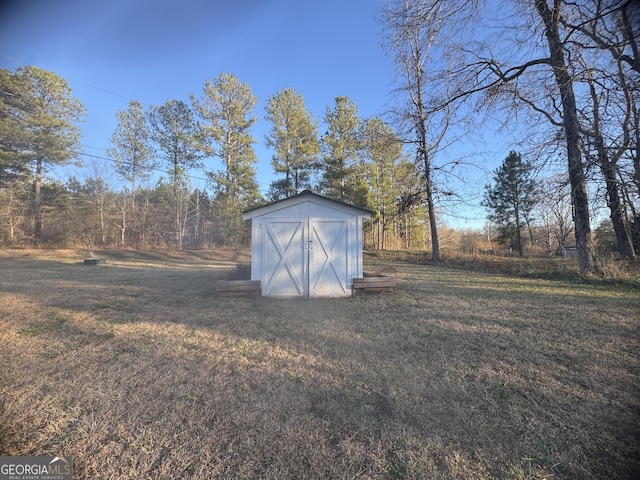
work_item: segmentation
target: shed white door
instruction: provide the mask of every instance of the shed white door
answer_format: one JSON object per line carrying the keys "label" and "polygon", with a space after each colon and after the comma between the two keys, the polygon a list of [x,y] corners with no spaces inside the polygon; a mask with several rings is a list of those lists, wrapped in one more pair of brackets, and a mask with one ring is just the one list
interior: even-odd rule
{"label": "shed white door", "polygon": [[262,273],[261,283],[263,296],[308,296],[308,280],[307,267],[308,261],[307,238],[306,232],[307,228],[307,221],[299,219],[270,219],[262,222],[263,234]]}
{"label": "shed white door", "polygon": [[348,230],[349,218],[276,219],[263,219],[262,227],[263,231],[262,274],[262,293],[266,296],[309,297],[333,297],[351,295],[348,286]]}
{"label": "shed white door", "polygon": [[347,238],[348,219],[309,219],[309,297],[321,297],[346,296],[350,294],[348,287],[348,258],[349,252]]}

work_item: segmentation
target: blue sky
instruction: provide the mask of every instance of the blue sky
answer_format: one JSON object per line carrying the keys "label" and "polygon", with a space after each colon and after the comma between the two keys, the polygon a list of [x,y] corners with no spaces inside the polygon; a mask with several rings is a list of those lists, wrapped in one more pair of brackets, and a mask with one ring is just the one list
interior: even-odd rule
{"label": "blue sky", "polygon": [[[264,193],[274,178],[271,165],[272,152],[263,145],[269,126],[264,119],[266,98],[289,86],[302,93],[308,110],[321,120],[328,105],[333,108],[335,96],[347,96],[357,105],[362,118],[384,114],[392,104],[394,66],[381,47],[381,9],[388,0],[324,0],[320,1],[276,0],[149,1],[121,0],[102,1],[72,0],[8,0],[0,8],[0,68],[12,69],[31,64],[56,73],[67,81],[88,112],[83,128],[83,146],[85,153],[99,157],[111,146],[109,140],[117,124],[116,111],[127,108],[129,100],[139,100],[145,106],[162,104],[171,99],[187,101],[191,92],[200,98],[206,79],[212,80],[223,72],[231,73],[250,85],[259,102],[255,112],[259,122],[253,130],[258,158],[257,179]],[[483,220],[471,220],[458,225],[480,227]],[[214,160],[208,160],[208,168],[220,168]],[[469,213],[468,217],[481,217],[482,211]]]}

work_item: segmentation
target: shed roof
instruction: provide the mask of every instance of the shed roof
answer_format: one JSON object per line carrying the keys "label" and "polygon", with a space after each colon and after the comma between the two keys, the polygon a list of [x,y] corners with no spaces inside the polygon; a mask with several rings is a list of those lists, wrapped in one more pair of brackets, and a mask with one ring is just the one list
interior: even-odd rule
{"label": "shed roof", "polygon": [[342,210],[349,211],[353,214],[361,217],[370,218],[374,212],[368,209],[350,204],[314,193],[308,190],[304,191],[296,195],[259,206],[250,208],[243,211],[243,220],[247,220],[256,217],[267,214],[273,211],[292,206],[305,201],[314,200],[324,204],[332,204],[333,208],[337,208]]}

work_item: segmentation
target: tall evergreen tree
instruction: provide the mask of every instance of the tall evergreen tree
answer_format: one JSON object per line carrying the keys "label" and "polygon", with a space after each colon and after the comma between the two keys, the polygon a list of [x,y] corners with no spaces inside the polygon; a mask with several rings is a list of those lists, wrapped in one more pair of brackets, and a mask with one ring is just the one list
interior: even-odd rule
{"label": "tall evergreen tree", "polygon": [[402,189],[397,177],[398,163],[402,157],[402,144],[389,125],[384,123],[380,117],[363,120],[358,131],[360,149],[360,153],[366,166],[365,171],[365,176],[369,189],[368,205],[376,211],[372,222],[374,243],[375,247],[379,249],[385,249],[385,232],[389,221],[393,216],[396,209],[398,197]]}
{"label": "tall evergreen tree", "polygon": [[151,144],[151,135],[145,114],[139,101],[131,100],[126,111],[121,110],[117,111],[118,124],[110,139],[114,147],[107,150],[107,154],[114,160],[116,172],[131,184],[131,193],[134,195],[139,182],[148,179],[151,174],[151,169],[157,166],[154,157],[154,150]]}
{"label": "tall evergreen tree", "polygon": [[211,83],[207,79],[204,89],[204,97],[198,101],[192,93],[191,98],[195,111],[202,120],[199,126],[198,142],[201,149],[209,156],[217,156],[222,162],[223,170],[207,172],[214,184],[215,196],[212,207],[215,221],[214,240],[218,243],[228,245],[238,245],[244,236],[245,226],[242,220],[242,210],[256,203],[260,195],[258,185],[255,179],[255,164],[257,160],[253,146],[257,142],[250,133],[258,118],[252,113],[258,100],[248,84],[240,82],[235,75],[223,73]]}
{"label": "tall evergreen tree", "polygon": [[31,159],[29,153],[28,142],[26,138],[26,131],[21,127],[24,123],[23,117],[27,106],[27,98],[23,96],[19,76],[3,69],[0,72],[0,190],[11,186],[16,182],[27,177],[29,173],[29,166]]}
{"label": "tall evergreen tree", "polygon": [[153,139],[158,145],[162,157],[168,166],[172,180],[174,216],[174,232],[175,244],[181,248],[188,208],[189,196],[184,193],[188,179],[186,175],[188,170],[197,166],[200,158],[200,152],[195,145],[196,125],[192,110],[183,101],[169,100],[164,105],[157,107],[152,107],[150,117],[151,130]]}
{"label": "tall evergreen tree", "polygon": [[358,169],[357,161],[359,148],[358,135],[359,119],[356,105],[347,97],[336,97],[334,110],[327,107],[324,121],[327,125],[327,130],[321,139],[321,145],[323,164],[323,175],[321,183],[321,190],[327,196],[351,203],[362,203],[363,198],[356,198],[356,192],[360,183],[357,173]]}
{"label": "tall evergreen tree", "polygon": [[130,223],[130,217],[135,218],[136,214],[136,191],[139,187],[139,183],[149,178],[151,174],[152,168],[156,167],[155,152],[151,143],[151,133],[149,128],[147,116],[143,110],[140,101],[130,101],[127,111],[120,110],[117,112],[118,124],[110,139],[114,147],[107,150],[108,156],[115,160],[114,168],[118,175],[130,182],[130,191],[129,196],[122,196],[120,203],[120,219],[119,224],[121,245],[124,245],[126,233]]}
{"label": "tall evergreen tree", "polygon": [[273,148],[275,152],[272,159],[272,165],[276,173],[284,174],[284,178],[271,183],[271,197],[275,199],[284,198],[297,194],[301,189],[310,188],[311,178],[317,167],[319,148],[317,122],[306,109],[302,95],[290,87],[285,89],[268,98],[266,108],[267,114],[266,118],[272,125],[270,133],[266,137],[266,145]]}
{"label": "tall evergreen tree", "polygon": [[523,257],[523,244],[521,232],[530,220],[532,211],[539,199],[539,193],[533,175],[533,167],[529,162],[523,161],[519,153],[511,151],[499,168],[494,171],[494,186],[486,185],[483,205],[489,210],[488,219],[498,227],[500,232],[499,241],[505,242],[511,240],[515,237],[516,246],[519,256]]}
{"label": "tall evergreen tree", "polygon": [[258,100],[247,83],[242,83],[235,75],[223,73],[212,82],[206,81],[204,89],[204,97],[198,101],[192,93],[191,98],[196,113],[204,121],[199,124],[199,145],[208,156],[218,156],[224,165],[221,171],[209,173],[215,184],[216,190],[240,199],[248,198],[252,202],[258,195],[258,186],[255,180],[255,164],[257,160],[253,146],[256,142],[250,131],[258,119],[253,112]]}
{"label": "tall evergreen tree", "polygon": [[43,174],[47,165],[62,165],[77,156],[80,146],[80,130],[77,124],[86,112],[81,102],[72,96],[70,88],[65,80],[53,73],[31,66],[17,69],[14,74],[3,70],[0,76],[2,83],[2,104],[0,104],[0,125],[2,136],[0,148],[0,163],[3,167],[1,173],[7,178],[7,171],[12,175],[23,173],[25,162],[33,164],[35,171],[34,196],[34,237],[39,240],[42,234],[42,198],[41,189]]}

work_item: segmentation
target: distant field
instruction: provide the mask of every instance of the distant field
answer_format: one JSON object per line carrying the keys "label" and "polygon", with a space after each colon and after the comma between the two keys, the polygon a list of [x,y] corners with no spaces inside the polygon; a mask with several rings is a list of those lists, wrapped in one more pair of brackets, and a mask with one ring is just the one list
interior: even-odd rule
{"label": "distant field", "polygon": [[81,253],[73,251],[0,251],[0,450],[1,455],[73,455],[75,478],[420,479],[634,478],[640,467],[640,293],[634,283],[544,279],[436,266],[381,256],[366,255],[365,269],[390,271],[400,280],[394,295],[303,301],[217,297],[214,286],[236,263],[249,261],[247,251],[187,252],[149,251],[106,252],[106,265],[83,266]]}

